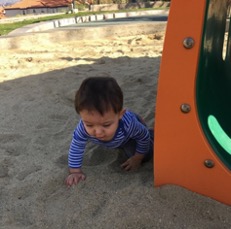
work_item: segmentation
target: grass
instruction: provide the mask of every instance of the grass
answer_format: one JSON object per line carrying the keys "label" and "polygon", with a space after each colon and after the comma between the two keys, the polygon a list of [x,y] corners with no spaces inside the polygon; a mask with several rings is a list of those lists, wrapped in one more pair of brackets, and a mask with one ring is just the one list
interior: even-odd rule
{"label": "grass", "polygon": [[92,14],[96,15],[96,14],[120,12],[129,12],[153,10],[163,9],[167,9],[165,8],[143,8],[141,9],[130,9],[115,11],[108,11],[90,12],[80,12],[76,14],[62,14],[51,16],[47,16],[39,18],[33,19],[25,19],[21,21],[15,22],[10,23],[0,24],[0,36],[5,35],[18,28],[20,28],[27,25],[42,22],[52,20],[67,18],[75,17],[80,16],[92,15]]}

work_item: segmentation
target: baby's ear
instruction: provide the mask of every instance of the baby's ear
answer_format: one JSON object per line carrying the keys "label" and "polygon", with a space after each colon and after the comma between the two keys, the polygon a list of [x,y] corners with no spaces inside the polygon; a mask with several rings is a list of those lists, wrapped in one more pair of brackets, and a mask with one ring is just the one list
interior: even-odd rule
{"label": "baby's ear", "polygon": [[123,108],[120,112],[119,115],[120,120],[121,119],[126,111],[127,110]]}

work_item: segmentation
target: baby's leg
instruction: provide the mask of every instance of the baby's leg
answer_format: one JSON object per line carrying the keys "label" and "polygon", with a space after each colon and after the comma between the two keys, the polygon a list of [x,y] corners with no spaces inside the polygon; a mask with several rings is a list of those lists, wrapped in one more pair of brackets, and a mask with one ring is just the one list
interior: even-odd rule
{"label": "baby's leg", "polygon": [[[132,157],[136,152],[136,141],[131,139],[132,140],[130,140],[124,145],[119,148],[122,149],[126,156],[128,158]],[[153,129],[149,129],[150,137],[150,146],[149,151],[145,156],[143,160],[143,162],[146,162],[150,160],[153,156],[153,151],[154,135],[154,131]]]}
{"label": "baby's leg", "polygon": [[154,131],[153,129],[149,129],[150,139],[150,146],[149,151],[145,156],[143,160],[143,162],[145,162],[151,160],[153,157],[154,141]]}
{"label": "baby's leg", "polygon": [[131,157],[135,154],[136,150],[136,141],[131,139],[131,141],[130,139],[127,143],[120,147],[120,149],[122,149],[128,159],[129,158]]}

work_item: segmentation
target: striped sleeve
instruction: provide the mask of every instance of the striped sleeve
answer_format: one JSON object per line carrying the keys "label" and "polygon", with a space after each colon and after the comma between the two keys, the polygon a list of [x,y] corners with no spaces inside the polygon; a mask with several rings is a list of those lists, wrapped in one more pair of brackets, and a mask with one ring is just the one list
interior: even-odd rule
{"label": "striped sleeve", "polygon": [[82,122],[81,120],[78,125],[74,131],[71,143],[69,150],[68,159],[68,164],[69,168],[80,168],[82,165],[83,160],[83,156],[88,138]]}
{"label": "striped sleeve", "polygon": [[136,152],[141,153],[139,154],[144,154],[148,153],[150,146],[150,135],[147,127],[139,121],[138,120],[133,112],[130,112],[129,111],[130,115],[124,118],[124,122],[127,130],[126,130],[131,139],[134,139],[136,142]]}

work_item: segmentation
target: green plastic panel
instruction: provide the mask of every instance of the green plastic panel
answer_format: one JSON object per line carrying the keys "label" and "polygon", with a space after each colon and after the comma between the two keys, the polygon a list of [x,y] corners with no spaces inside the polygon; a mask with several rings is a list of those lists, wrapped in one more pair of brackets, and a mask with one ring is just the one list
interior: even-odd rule
{"label": "green plastic panel", "polygon": [[224,164],[231,170],[231,54],[231,44],[230,40],[231,32],[230,26],[227,32],[228,32],[228,38],[225,59],[222,54],[223,53],[224,39],[226,31],[227,21],[227,14],[229,7],[228,0],[207,0],[206,13],[205,12],[204,28],[199,63],[198,73],[196,81],[196,100],[199,118],[204,132],[208,140],[214,151]]}

